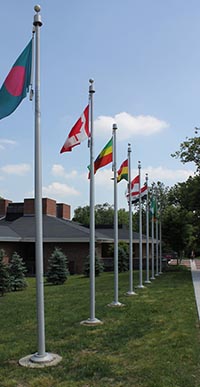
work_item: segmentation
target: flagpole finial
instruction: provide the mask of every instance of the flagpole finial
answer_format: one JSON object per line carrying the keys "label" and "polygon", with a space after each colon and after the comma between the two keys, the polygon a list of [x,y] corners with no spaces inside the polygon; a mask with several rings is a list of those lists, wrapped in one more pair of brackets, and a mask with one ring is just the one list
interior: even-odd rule
{"label": "flagpole finial", "polygon": [[89,86],[89,93],[95,93],[95,91],[93,86],[94,82],[94,79],[90,78],[89,81],[90,85]]}
{"label": "flagpole finial", "polygon": [[40,5],[36,5],[35,4],[34,9],[36,13],[34,16],[34,20],[33,25],[36,26],[42,26],[41,15],[39,13],[41,9]]}
{"label": "flagpole finial", "polygon": [[138,167],[140,170],[141,166],[141,161],[138,161]]}
{"label": "flagpole finial", "polygon": [[113,125],[113,131],[117,130],[117,124],[115,122]]}
{"label": "flagpole finial", "polygon": [[131,153],[131,145],[132,144],[128,143],[128,154]]}
{"label": "flagpole finial", "polygon": [[35,4],[34,9],[37,13],[40,12],[41,8],[40,5],[36,5]]}

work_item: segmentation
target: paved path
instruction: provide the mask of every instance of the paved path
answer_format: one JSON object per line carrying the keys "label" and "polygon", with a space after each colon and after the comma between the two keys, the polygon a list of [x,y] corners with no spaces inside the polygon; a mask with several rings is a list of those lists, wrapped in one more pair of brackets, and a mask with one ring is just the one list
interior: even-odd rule
{"label": "paved path", "polygon": [[[193,283],[195,297],[198,315],[199,321],[200,319],[200,260],[195,260],[195,259],[193,260],[183,260],[181,261],[181,265],[184,265],[190,268],[191,270],[192,279]],[[170,264],[175,265],[177,264],[177,260],[174,260],[170,261]]]}
{"label": "paved path", "polygon": [[198,315],[199,321],[200,319],[200,264],[199,260],[191,260],[190,263],[192,277],[194,289],[195,296],[197,308]]}

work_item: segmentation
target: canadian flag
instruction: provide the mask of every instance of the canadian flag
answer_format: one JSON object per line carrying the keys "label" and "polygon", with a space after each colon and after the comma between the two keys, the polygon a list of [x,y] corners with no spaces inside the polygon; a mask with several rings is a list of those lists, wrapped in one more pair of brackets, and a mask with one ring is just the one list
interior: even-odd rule
{"label": "canadian flag", "polygon": [[89,105],[87,105],[81,116],[75,124],[71,130],[63,146],[60,151],[60,153],[71,151],[74,146],[78,145],[82,142],[89,137]]}

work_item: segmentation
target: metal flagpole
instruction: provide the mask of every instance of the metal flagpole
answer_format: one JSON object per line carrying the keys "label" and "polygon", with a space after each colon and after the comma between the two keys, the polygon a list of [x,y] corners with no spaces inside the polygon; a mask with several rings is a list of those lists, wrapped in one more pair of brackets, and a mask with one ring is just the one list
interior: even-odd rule
{"label": "metal flagpole", "polygon": [[158,216],[157,201],[157,192],[156,195],[156,272],[155,276],[159,276],[159,270],[158,266],[159,264],[158,260],[159,262],[158,251]]}
{"label": "metal flagpole", "polygon": [[153,205],[154,198],[152,194],[151,205],[151,215],[152,219],[151,224],[151,235],[152,241],[151,245],[152,249],[152,275],[150,279],[153,280],[155,280],[154,271],[154,203]]}
{"label": "metal flagpole", "polygon": [[42,24],[40,12],[40,6],[36,5],[34,8],[35,12],[33,24],[35,28],[35,37],[36,35],[35,50],[35,246],[36,268],[36,292],[37,314],[37,325],[38,347],[38,351],[34,354],[22,359],[19,361],[20,365],[31,367],[30,363],[35,363],[35,366],[54,365],[62,359],[59,356],[45,351],[45,334],[44,311],[44,292],[43,269],[43,233],[42,210],[42,174],[41,151],[40,121],[41,114],[40,107],[40,28]]}
{"label": "metal flagpole", "polygon": [[131,296],[132,295],[136,295],[136,294],[133,290],[133,239],[132,220],[132,209],[131,190],[131,146],[132,145],[128,144],[128,184],[129,204],[129,290],[127,293],[127,295]]}
{"label": "metal flagpole", "polygon": [[143,276],[142,269],[143,271],[142,258],[142,215],[141,198],[141,163],[139,160],[138,164],[139,176],[139,283],[138,288],[144,288],[143,281]]}
{"label": "metal flagpole", "polygon": [[124,306],[118,300],[118,216],[117,189],[117,177],[116,156],[116,135],[117,125],[113,123],[113,166],[112,166],[114,174],[114,301],[110,304],[107,306]]}
{"label": "metal flagpole", "polygon": [[81,322],[81,324],[86,325],[90,325],[103,324],[100,320],[95,317],[95,216],[94,193],[94,154],[93,150],[94,146],[93,142],[94,140],[93,117],[93,95],[95,92],[93,82],[94,84],[94,79],[90,79],[89,93],[90,109],[90,138],[89,142],[90,150],[90,318]]}
{"label": "metal flagpole", "polygon": [[44,296],[43,273],[43,240],[42,217],[42,174],[41,157],[40,124],[40,119],[41,115],[40,108],[40,27],[42,26],[41,17],[38,11],[41,9],[35,9],[37,13],[35,14],[33,23],[35,27],[36,44],[35,57],[35,244],[36,266],[36,280],[37,302],[37,311],[38,333],[38,352],[32,357],[32,361],[37,362],[46,360],[46,358],[48,355],[45,350],[45,336],[44,313]]}
{"label": "metal flagpole", "polygon": [[161,209],[161,203],[160,201],[159,214],[159,220],[160,220],[159,224],[160,228],[159,226],[160,242],[160,269],[159,274],[162,274],[162,224]]}
{"label": "metal flagpole", "polygon": [[146,174],[146,182],[147,190],[146,207],[146,279],[145,283],[148,284],[152,282],[149,279],[149,206],[148,189],[148,174]]}

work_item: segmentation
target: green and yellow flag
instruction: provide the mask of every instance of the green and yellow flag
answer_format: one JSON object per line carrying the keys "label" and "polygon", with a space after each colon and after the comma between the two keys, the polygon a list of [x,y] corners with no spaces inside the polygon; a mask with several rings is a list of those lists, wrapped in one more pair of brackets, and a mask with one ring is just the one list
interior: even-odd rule
{"label": "green and yellow flag", "polygon": [[117,183],[121,181],[123,179],[127,180],[128,182],[128,159],[126,159],[121,165],[118,171],[117,172],[118,176],[117,177]]}

